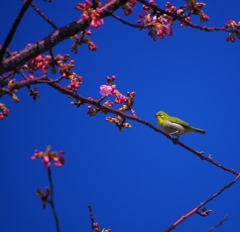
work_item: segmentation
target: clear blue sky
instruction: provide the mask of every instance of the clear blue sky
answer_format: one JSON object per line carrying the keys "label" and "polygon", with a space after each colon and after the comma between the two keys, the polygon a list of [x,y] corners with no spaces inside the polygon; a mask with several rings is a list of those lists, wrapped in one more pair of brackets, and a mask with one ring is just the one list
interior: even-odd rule
{"label": "clear blue sky", "polygon": [[[199,159],[198,157],[176,145],[162,135],[139,123],[127,121],[132,124],[132,129],[126,129],[121,134],[115,126],[105,121],[105,115],[101,114],[90,118],[87,114],[86,106],[76,108],[70,104],[71,100],[47,86],[37,85],[41,98],[35,104],[29,96],[26,88],[17,93],[21,103],[15,103],[6,95],[0,101],[10,109],[10,116],[1,121],[1,147],[0,180],[1,185],[0,230],[4,232],[27,231],[55,231],[55,226],[50,207],[43,211],[40,199],[35,194],[37,188],[43,189],[48,185],[47,172],[40,160],[30,161],[35,149],[44,151],[47,145],[51,145],[54,151],[65,150],[66,164],[61,168],[52,167],[55,190],[55,202],[62,231],[91,231],[89,213],[87,205],[92,205],[96,222],[103,228],[110,228],[115,232],[134,232],[163,231],[183,215],[187,213],[218,191],[229,182],[233,180],[235,176]],[[83,77],[83,83],[78,94],[87,97],[100,98],[99,86],[106,83],[106,76],[115,75],[117,88],[124,94],[129,91],[136,91],[134,109],[138,117],[151,123],[157,125],[153,115],[161,110],[187,121],[192,125],[206,130],[207,134],[190,133],[181,137],[180,141],[199,151],[204,151],[206,155],[211,154],[214,160],[230,168],[240,171],[239,139],[240,124],[239,115],[240,84],[239,63],[240,40],[232,44],[224,41],[228,33],[220,32],[208,33],[186,27],[180,28],[176,22],[173,36],[153,42],[145,30],[141,31],[124,25],[112,18],[106,18],[102,27],[94,30],[91,39],[99,46],[96,52],[89,51],[86,46],[81,46],[77,55],[70,53],[71,40],[65,41],[53,49],[55,54],[70,54],[76,65],[74,71]],[[183,232],[189,231],[200,232],[207,231],[229,214],[229,219],[216,231],[221,232],[229,231],[236,232],[240,231],[240,220],[239,182],[237,183],[205,207],[213,210],[209,217],[192,216],[177,227],[174,231]],[[33,43],[50,34],[53,30],[30,8],[16,33],[10,48],[11,52],[21,50],[29,43]],[[35,1],[39,7],[57,26],[62,27],[75,20],[80,16],[79,11],[72,9],[79,2],[72,0],[67,1],[59,0],[52,3]],[[210,21],[204,25],[222,27],[228,19],[239,21],[239,1],[226,1],[206,0],[205,13],[210,16]],[[1,45],[22,3],[18,0],[11,3],[2,1],[0,12],[1,29],[0,43]],[[132,16],[125,18],[135,23],[141,5],[139,3]],[[171,1],[172,4],[184,5],[184,1]],[[123,15],[119,9],[116,14]]]}

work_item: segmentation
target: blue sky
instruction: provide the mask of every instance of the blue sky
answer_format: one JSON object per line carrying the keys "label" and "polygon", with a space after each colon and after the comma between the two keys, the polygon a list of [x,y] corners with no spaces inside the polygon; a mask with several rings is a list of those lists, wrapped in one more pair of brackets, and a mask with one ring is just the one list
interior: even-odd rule
{"label": "blue sky", "polygon": [[[1,190],[0,231],[8,232],[21,231],[55,231],[55,226],[50,207],[43,211],[40,199],[35,194],[37,188],[43,189],[48,185],[47,172],[40,160],[30,161],[35,149],[44,151],[49,144],[54,151],[65,150],[66,165],[61,168],[52,167],[55,190],[55,202],[62,231],[91,231],[88,204],[92,205],[95,219],[99,223],[101,228],[110,228],[113,232],[128,231],[164,231],[174,222],[211,196],[236,177],[232,174],[224,171],[200,159],[193,154],[176,145],[162,135],[139,123],[128,121],[133,127],[120,133],[115,126],[105,121],[106,115],[100,114],[91,118],[86,114],[87,110],[86,106],[76,108],[70,104],[71,100],[47,86],[37,85],[42,97],[35,102],[29,97],[27,89],[23,89],[17,93],[21,103],[15,103],[6,95],[1,100],[10,110],[10,115],[1,122],[1,153],[0,172]],[[70,52],[71,40],[64,41],[53,49],[55,54],[70,54],[75,61],[75,71],[84,78],[79,94],[85,97],[100,98],[99,86],[106,83],[106,77],[115,75],[117,88],[122,93],[136,91],[135,103],[133,107],[138,117],[157,126],[154,114],[161,110],[186,121],[193,126],[206,130],[208,134],[189,133],[180,138],[180,141],[199,151],[204,151],[206,155],[211,154],[214,160],[227,167],[240,171],[240,161],[238,141],[240,125],[238,118],[240,93],[239,64],[239,40],[232,44],[224,41],[228,33],[220,32],[208,33],[186,27],[180,28],[177,22],[173,29],[173,36],[154,42],[147,34],[146,30],[141,31],[124,25],[112,18],[106,18],[103,25],[98,29],[94,29],[91,38],[98,48],[96,52],[89,51],[86,46],[81,46],[77,55]],[[227,213],[230,217],[217,231],[239,232],[240,222],[239,182],[205,206],[213,211],[209,217],[192,216],[176,228],[177,232],[190,231],[200,232],[206,231],[223,219]],[[49,35],[53,30],[30,8],[18,29],[10,48],[11,52],[21,50],[29,43],[33,43]],[[57,26],[62,27],[75,20],[80,16],[79,11],[72,9],[79,2],[72,0],[67,1],[59,0],[52,3],[35,1],[39,7]],[[239,21],[239,1],[213,1],[206,0],[205,13],[210,16],[210,21],[203,25],[222,27],[228,19]],[[2,2],[0,18],[1,25],[0,44],[2,44],[12,23],[22,4],[19,0],[11,4]],[[137,5],[133,15],[125,19],[135,23],[141,4]],[[183,5],[184,1],[170,1],[174,5]],[[117,10],[116,15],[122,15],[121,10]]]}

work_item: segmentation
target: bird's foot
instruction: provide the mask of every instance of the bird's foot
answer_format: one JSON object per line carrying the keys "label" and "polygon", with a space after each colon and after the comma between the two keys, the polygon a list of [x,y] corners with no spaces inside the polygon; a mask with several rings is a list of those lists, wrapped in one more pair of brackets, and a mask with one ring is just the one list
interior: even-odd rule
{"label": "bird's foot", "polygon": [[173,144],[177,144],[179,141],[179,137],[173,138],[175,137],[172,137],[173,141],[172,139],[173,143]]}

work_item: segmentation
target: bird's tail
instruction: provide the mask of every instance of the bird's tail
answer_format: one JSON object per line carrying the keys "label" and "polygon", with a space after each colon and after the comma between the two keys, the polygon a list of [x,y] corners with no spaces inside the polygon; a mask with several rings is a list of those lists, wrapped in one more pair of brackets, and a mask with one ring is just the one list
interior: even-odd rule
{"label": "bird's tail", "polygon": [[194,131],[202,134],[206,134],[206,131],[201,129],[195,128],[194,127]]}

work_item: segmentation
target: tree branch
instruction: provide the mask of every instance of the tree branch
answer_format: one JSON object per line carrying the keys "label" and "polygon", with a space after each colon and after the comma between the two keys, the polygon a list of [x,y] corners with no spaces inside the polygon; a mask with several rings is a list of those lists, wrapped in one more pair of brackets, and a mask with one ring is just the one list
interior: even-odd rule
{"label": "tree branch", "polygon": [[173,18],[193,28],[208,32],[215,31],[220,31],[233,32],[233,30],[232,29],[228,29],[225,27],[217,28],[219,27],[212,27],[200,26],[196,24],[194,24],[185,20],[185,17],[183,17],[177,14],[174,14],[170,12],[164,10],[155,5],[153,5],[149,3],[144,0],[138,0],[136,1],[140,2],[156,11],[162,13],[160,14],[165,14],[172,17]]}
{"label": "tree branch", "polygon": [[218,224],[211,228],[208,232],[211,232],[221,225],[228,219],[228,215],[226,215]]}
{"label": "tree branch", "polygon": [[162,134],[173,142],[173,143],[178,145],[196,155],[202,160],[204,160],[224,170],[234,174],[238,176],[240,173],[236,171],[233,169],[228,168],[215,161],[211,157],[203,156],[204,152],[200,152],[182,143],[178,140],[177,140],[170,135],[166,133],[162,130],[148,122],[141,119],[135,116],[128,115],[121,112],[120,111],[103,105],[97,100],[92,99],[83,97],[72,91],[67,89],[56,83],[57,82],[61,80],[62,79],[53,80],[49,79],[45,74],[44,76],[32,79],[24,80],[20,82],[14,84],[13,90],[14,89],[19,89],[23,87],[27,87],[34,84],[47,84],[58,91],[66,95],[70,96],[78,102],[84,104],[88,104],[96,106],[101,111],[102,111],[114,114],[114,115],[118,115],[124,119],[127,119],[138,122],[147,126],[157,132]]}
{"label": "tree branch", "polygon": [[[49,50],[64,40],[88,28],[90,24],[90,20],[83,20],[81,18],[69,24],[64,27],[58,29],[48,36],[17,53],[9,57],[4,59],[0,68],[0,75],[8,71],[13,70],[22,65],[29,60]],[[126,0],[110,0],[98,9],[101,10],[101,19],[109,16],[120,7],[128,1]]]}
{"label": "tree branch", "polygon": [[34,3],[31,3],[31,5],[36,12],[46,21],[52,26],[55,30],[59,28],[50,20],[50,19],[46,17]]}
{"label": "tree branch", "polygon": [[55,222],[56,226],[57,232],[60,232],[60,226],[59,221],[56,210],[54,202],[54,187],[52,179],[52,174],[50,166],[48,169],[48,177],[50,185],[50,199],[49,203],[51,206]]}
{"label": "tree branch", "polygon": [[123,23],[124,24],[128,25],[135,28],[145,28],[149,25],[142,26],[144,25],[138,25],[130,23],[122,19],[118,16],[114,14],[111,15],[111,16],[116,19]]}
{"label": "tree branch", "polygon": [[12,26],[12,27],[9,32],[0,51],[0,66],[2,63],[2,61],[7,48],[8,48],[18,27],[25,13],[30,5],[32,1],[33,0],[26,0],[26,1],[23,5]]}
{"label": "tree branch", "polygon": [[92,232],[94,232],[94,217],[92,207],[91,205],[88,205],[90,215],[91,223]]}
{"label": "tree branch", "polygon": [[208,216],[206,215],[202,215],[204,213],[199,213],[198,210],[209,202],[211,201],[219,195],[225,190],[230,187],[240,178],[240,173],[233,181],[229,183],[216,193],[208,199],[200,204],[195,208],[191,211],[185,215],[183,216],[169,227],[169,228],[164,231],[164,232],[168,232],[172,230],[177,226],[183,221],[189,217],[196,213],[200,214],[201,216]]}

